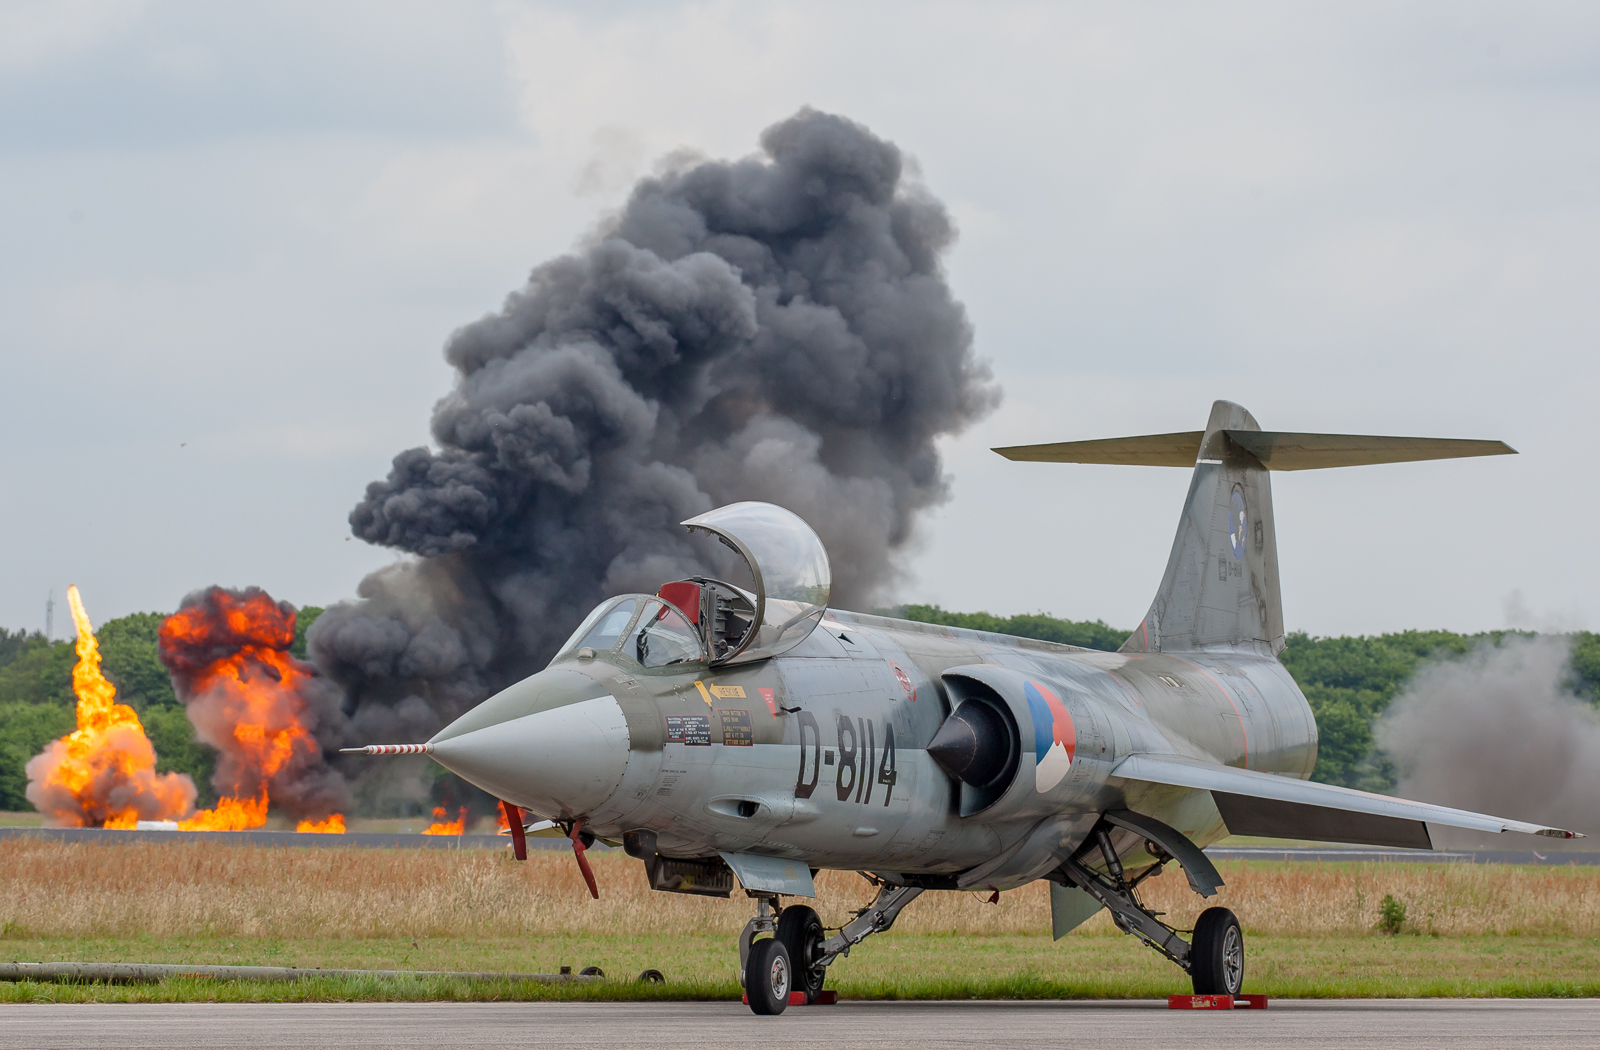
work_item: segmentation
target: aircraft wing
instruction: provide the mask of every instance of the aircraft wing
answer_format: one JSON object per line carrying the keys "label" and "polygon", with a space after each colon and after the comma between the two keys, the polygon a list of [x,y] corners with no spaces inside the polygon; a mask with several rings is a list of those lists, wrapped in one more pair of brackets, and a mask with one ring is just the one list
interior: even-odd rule
{"label": "aircraft wing", "polygon": [[1352,843],[1391,847],[1432,848],[1426,823],[1497,833],[1512,831],[1557,838],[1583,837],[1571,831],[1244,769],[1222,766],[1171,755],[1133,754],[1118,764],[1112,774],[1124,779],[1210,791],[1231,834]]}

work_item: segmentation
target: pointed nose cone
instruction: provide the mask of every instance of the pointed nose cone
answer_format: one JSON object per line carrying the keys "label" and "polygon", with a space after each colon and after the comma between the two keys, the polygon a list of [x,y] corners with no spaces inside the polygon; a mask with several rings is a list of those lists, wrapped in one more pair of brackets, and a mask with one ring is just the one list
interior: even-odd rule
{"label": "pointed nose cone", "polygon": [[432,757],[447,768],[494,795],[546,818],[585,816],[604,803],[621,782],[629,757],[629,736],[625,716],[617,700],[587,677],[564,671],[544,672],[495,695],[444,729],[433,740]]}

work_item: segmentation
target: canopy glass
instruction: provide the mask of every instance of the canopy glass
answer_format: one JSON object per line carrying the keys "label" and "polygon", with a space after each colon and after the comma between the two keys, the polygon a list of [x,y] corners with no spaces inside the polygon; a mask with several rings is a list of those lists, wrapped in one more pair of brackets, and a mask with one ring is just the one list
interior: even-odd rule
{"label": "canopy glass", "polygon": [[754,580],[755,628],[748,632],[740,644],[717,662],[746,662],[778,655],[801,643],[817,625],[827,607],[831,588],[831,573],[826,551],[817,535],[802,518],[776,505],[758,502],[742,502],[722,507],[683,522],[687,528],[713,534],[743,557]]}

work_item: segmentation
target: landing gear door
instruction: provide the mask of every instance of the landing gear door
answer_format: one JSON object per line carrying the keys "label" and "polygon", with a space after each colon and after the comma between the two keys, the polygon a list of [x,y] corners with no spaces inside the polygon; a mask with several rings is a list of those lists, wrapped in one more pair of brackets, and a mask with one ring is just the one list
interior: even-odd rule
{"label": "landing gear door", "polygon": [[712,534],[743,557],[755,583],[753,625],[741,640],[713,663],[721,664],[751,662],[775,656],[794,648],[807,638],[826,612],[831,586],[831,572],[826,552],[815,532],[799,516],[774,505],[758,502],[743,502],[722,507],[683,522],[684,527]]}

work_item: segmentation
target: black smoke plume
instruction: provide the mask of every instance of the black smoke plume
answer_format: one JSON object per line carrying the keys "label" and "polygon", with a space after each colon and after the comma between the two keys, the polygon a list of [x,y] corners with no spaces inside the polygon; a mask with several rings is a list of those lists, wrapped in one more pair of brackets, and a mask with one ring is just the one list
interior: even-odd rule
{"label": "black smoke plume", "polygon": [[329,609],[309,634],[312,658],[348,690],[352,740],[421,740],[499,687],[542,666],[591,606],[610,593],[655,590],[662,582],[706,569],[705,550],[691,543],[677,522],[718,505],[751,498],[786,506],[817,528],[832,558],[836,606],[869,604],[897,580],[895,556],[911,540],[916,516],[949,495],[936,443],[987,413],[999,400],[986,367],[973,358],[971,328],[939,264],[955,233],[945,209],[908,175],[899,149],[846,119],[806,109],[762,133],[762,154],[734,162],[676,159],[636,186],[623,210],[580,251],[540,265],[499,311],[455,332],[445,349],[458,381],[433,412],[436,447],[403,451],[349,516],[356,536],[416,556],[366,578],[358,601]]}

